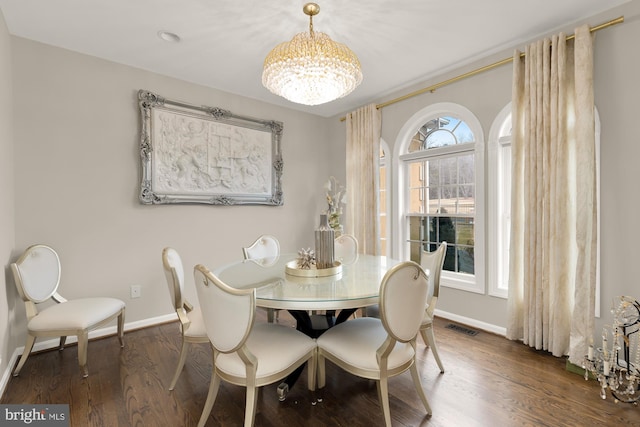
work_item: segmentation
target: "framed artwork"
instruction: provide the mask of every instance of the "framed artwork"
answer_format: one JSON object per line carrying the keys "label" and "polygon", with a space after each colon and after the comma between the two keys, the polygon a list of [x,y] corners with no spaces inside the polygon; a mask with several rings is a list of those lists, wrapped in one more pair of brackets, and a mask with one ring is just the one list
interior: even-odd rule
{"label": "framed artwork", "polygon": [[142,167],[142,177],[139,198],[142,204],[200,203],[218,205],[256,204],[265,205],[283,205],[283,194],[281,184],[283,165],[281,149],[282,123],[274,120],[263,120],[234,114],[221,108],[191,105],[180,101],[166,99],[157,94],[144,90],[138,90],[138,98],[141,116],[140,152]]}

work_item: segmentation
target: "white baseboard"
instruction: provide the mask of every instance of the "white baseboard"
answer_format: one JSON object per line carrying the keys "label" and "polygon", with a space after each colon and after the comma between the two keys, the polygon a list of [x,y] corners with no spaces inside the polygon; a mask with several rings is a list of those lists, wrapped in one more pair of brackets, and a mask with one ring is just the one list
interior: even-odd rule
{"label": "white baseboard", "polygon": [[[138,321],[126,323],[124,327],[125,331],[133,330],[151,326],[172,321],[177,319],[177,315],[173,313]],[[5,389],[17,360],[24,351],[24,345],[15,349],[0,380],[0,397],[4,394]],[[117,332],[117,325],[94,330],[89,333],[89,340],[93,339],[116,334]],[[55,338],[35,343],[32,351],[40,351],[57,348],[59,344],[59,339]],[[65,344],[76,343],[78,338],[69,336]]]}
{"label": "white baseboard", "polygon": [[436,309],[434,314],[439,317],[457,322],[465,325],[470,326],[502,336],[506,336],[506,328],[491,324],[480,321],[475,319],[462,316],[456,314],[443,311]]}

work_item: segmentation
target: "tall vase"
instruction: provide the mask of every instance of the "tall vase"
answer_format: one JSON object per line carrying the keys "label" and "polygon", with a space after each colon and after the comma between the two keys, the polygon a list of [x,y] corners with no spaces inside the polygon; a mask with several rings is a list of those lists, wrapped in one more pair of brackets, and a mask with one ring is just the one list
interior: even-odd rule
{"label": "tall vase", "polygon": [[334,267],[334,247],[335,231],[329,226],[327,214],[321,214],[319,227],[315,231],[315,242],[316,266],[318,269],[322,269]]}

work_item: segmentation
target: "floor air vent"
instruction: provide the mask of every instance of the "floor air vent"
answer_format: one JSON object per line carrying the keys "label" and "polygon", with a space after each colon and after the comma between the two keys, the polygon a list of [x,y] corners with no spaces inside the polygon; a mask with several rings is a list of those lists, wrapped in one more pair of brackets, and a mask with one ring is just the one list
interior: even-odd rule
{"label": "floor air vent", "polygon": [[449,329],[471,336],[474,336],[478,334],[478,331],[464,327],[459,325],[453,324],[449,323],[451,324],[446,325],[446,328]]}

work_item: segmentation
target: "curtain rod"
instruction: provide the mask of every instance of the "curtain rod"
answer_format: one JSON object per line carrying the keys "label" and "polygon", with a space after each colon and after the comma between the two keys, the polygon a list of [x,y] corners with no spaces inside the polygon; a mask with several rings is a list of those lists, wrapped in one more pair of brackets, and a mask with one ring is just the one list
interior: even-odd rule
{"label": "curtain rod", "polygon": [[[441,82],[415,91],[391,100],[376,105],[377,110],[385,107],[405,100],[427,92],[433,93],[435,90],[455,82],[511,62],[513,61],[513,57],[509,57],[491,64],[481,67]],[[594,32],[624,22],[624,15],[617,18],[590,28],[590,32]],[[567,36],[566,40],[571,40],[575,38],[575,34]],[[340,118],[340,121],[346,121],[346,116]],[[525,53],[521,53],[521,57],[525,57]]]}

